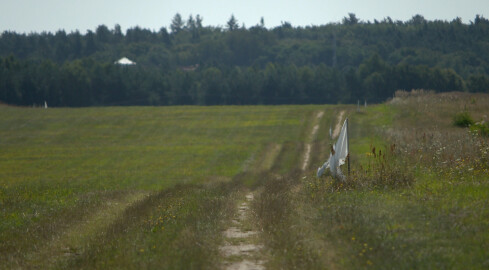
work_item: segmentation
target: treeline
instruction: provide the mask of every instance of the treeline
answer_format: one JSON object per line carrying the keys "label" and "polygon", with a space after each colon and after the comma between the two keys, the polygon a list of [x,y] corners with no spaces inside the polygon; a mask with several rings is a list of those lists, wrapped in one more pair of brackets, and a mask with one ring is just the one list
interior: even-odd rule
{"label": "treeline", "polygon": [[47,101],[50,106],[92,106],[115,105],[174,105],[193,104],[204,105],[247,104],[280,104],[353,103],[364,99],[370,102],[380,102],[391,96],[396,89],[430,89],[441,92],[446,91],[465,91],[480,92],[489,90],[489,79],[483,75],[472,75],[466,81],[452,70],[434,67],[416,66],[400,64],[392,66],[383,61],[377,54],[362,63],[357,69],[351,68],[345,71],[322,64],[299,67],[293,64],[286,65],[269,63],[264,68],[244,67],[205,67],[189,72],[178,69],[167,71],[136,66],[120,66],[109,63],[99,63],[90,59],[72,61],[59,65],[47,59],[40,62],[20,61],[11,56],[0,60],[0,100],[13,104],[30,106],[36,104],[40,105]]}
{"label": "treeline", "polygon": [[[112,31],[103,25],[83,35],[78,32],[34,33],[29,35],[5,32],[0,36],[0,101],[11,104],[24,105],[43,104],[46,100],[50,106],[156,105],[198,104],[203,105],[226,104],[276,104],[353,103],[365,99],[371,102],[379,102],[388,98],[398,89],[412,89],[421,88],[439,91],[458,91],[489,92],[489,20],[479,16],[469,24],[464,24],[458,19],[451,21],[428,21],[418,14],[408,22],[392,21],[389,17],[382,21],[364,22],[351,13],[339,24],[305,27],[295,27],[286,22],[272,29],[265,28],[263,20],[255,26],[248,28],[242,25],[232,16],[224,28],[203,26],[201,16],[189,17],[185,22],[178,13],[172,20],[170,33],[165,27],[156,32],[137,27],[128,29],[124,35],[117,24]],[[124,55],[138,63],[134,66],[121,66],[113,63]]]}

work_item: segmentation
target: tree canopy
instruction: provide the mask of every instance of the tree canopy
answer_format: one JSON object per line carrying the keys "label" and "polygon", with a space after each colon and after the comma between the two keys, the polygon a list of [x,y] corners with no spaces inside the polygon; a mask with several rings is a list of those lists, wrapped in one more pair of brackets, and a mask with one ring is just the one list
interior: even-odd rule
{"label": "tree canopy", "polygon": [[[289,21],[270,29],[265,28],[263,17],[254,27],[239,27],[237,18],[232,14],[224,28],[217,26],[204,26],[201,15],[191,16],[185,21],[179,13],[172,19],[169,32],[165,27],[155,31],[133,26],[123,33],[119,24],[112,29],[103,24],[85,34],[75,31],[68,34],[64,31],[23,34],[5,31],[0,35],[0,102],[19,105],[48,104],[55,106],[156,105],[195,104],[205,105],[224,104],[276,104],[353,103],[365,99],[371,102],[380,102],[390,97],[399,89],[407,90],[421,88],[439,91],[456,91],[489,92],[489,21],[478,14],[470,24],[463,24],[459,17],[451,21],[430,21],[418,14],[406,22],[394,21],[388,17],[380,21],[364,21],[352,13],[344,17],[342,23],[332,23],[318,26],[294,27]],[[113,63],[124,56],[136,62],[136,66],[120,66]]]}

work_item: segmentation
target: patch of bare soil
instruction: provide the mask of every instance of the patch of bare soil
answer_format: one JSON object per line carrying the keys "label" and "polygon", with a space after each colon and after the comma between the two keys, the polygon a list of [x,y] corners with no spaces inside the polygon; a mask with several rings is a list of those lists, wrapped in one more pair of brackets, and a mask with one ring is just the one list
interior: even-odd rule
{"label": "patch of bare soil", "polygon": [[246,226],[249,221],[250,211],[250,207],[249,205],[254,198],[253,193],[249,192],[246,196],[246,200],[239,205],[237,217],[232,222],[233,225],[229,227],[223,233],[226,242],[218,248],[225,259],[223,265],[223,269],[234,270],[249,270],[253,269],[258,270],[265,269],[264,264],[264,260],[259,252],[263,249],[263,245],[259,244],[258,237],[260,232],[251,229]]}

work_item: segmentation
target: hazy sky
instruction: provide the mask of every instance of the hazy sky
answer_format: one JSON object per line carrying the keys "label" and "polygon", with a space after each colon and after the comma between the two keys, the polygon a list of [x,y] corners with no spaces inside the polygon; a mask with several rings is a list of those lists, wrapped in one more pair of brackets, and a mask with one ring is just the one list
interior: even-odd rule
{"label": "hazy sky", "polygon": [[489,18],[489,0],[302,0],[298,1],[286,0],[249,0],[245,1],[229,0],[212,0],[208,1],[196,0],[36,0],[0,0],[0,31],[10,30],[27,33],[47,31],[54,32],[60,29],[70,32],[77,29],[84,34],[88,29],[93,30],[100,24],[104,24],[112,30],[116,23],[120,24],[123,30],[136,26],[156,30],[163,26],[168,27],[173,16],[178,12],[185,20],[191,14],[199,14],[204,18],[203,25],[224,26],[231,14],[235,15],[240,25],[243,23],[248,27],[258,24],[261,17],[264,17],[266,27],[270,28],[281,24],[282,21],[288,21],[294,26],[320,25],[332,22],[338,22],[350,12],[354,13],[362,20],[382,19],[389,16],[394,20],[407,20],[417,13],[430,20],[438,19],[450,21],[460,16],[465,24],[474,20],[476,13]]}

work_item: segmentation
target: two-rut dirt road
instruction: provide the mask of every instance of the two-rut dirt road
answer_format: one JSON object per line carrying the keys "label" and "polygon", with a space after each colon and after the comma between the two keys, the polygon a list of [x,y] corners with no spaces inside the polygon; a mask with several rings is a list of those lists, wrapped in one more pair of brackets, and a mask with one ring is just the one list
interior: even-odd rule
{"label": "two-rut dirt road", "polygon": [[[254,193],[250,191],[246,193],[245,198],[240,200],[237,204],[237,211],[234,218],[227,224],[226,228],[222,233],[224,239],[223,243],[219,248],[222,258],[222,268],[229,270],[242,269],[240,270],[250,269],[266,269],[267,254],[262,237],[262,232],[258,230],[259,226],[253,223],[252,212],[250,205],[254,199]],[[309,166],[310,160],[312,143],[317,135],[321,121],[324,115],[324,111],[315,112],[312,122],[312,129],[309,133],[304,149],[301,168],[305,172]],[[268,168],[272,167],[273,162],[281,148],[280,144],[270,148],[269,157],[266,162]],[[343,118],[345,111],[341,111],[337,118],[337,123],[333,133],[337,136],[341,127],[341,121]]]}

